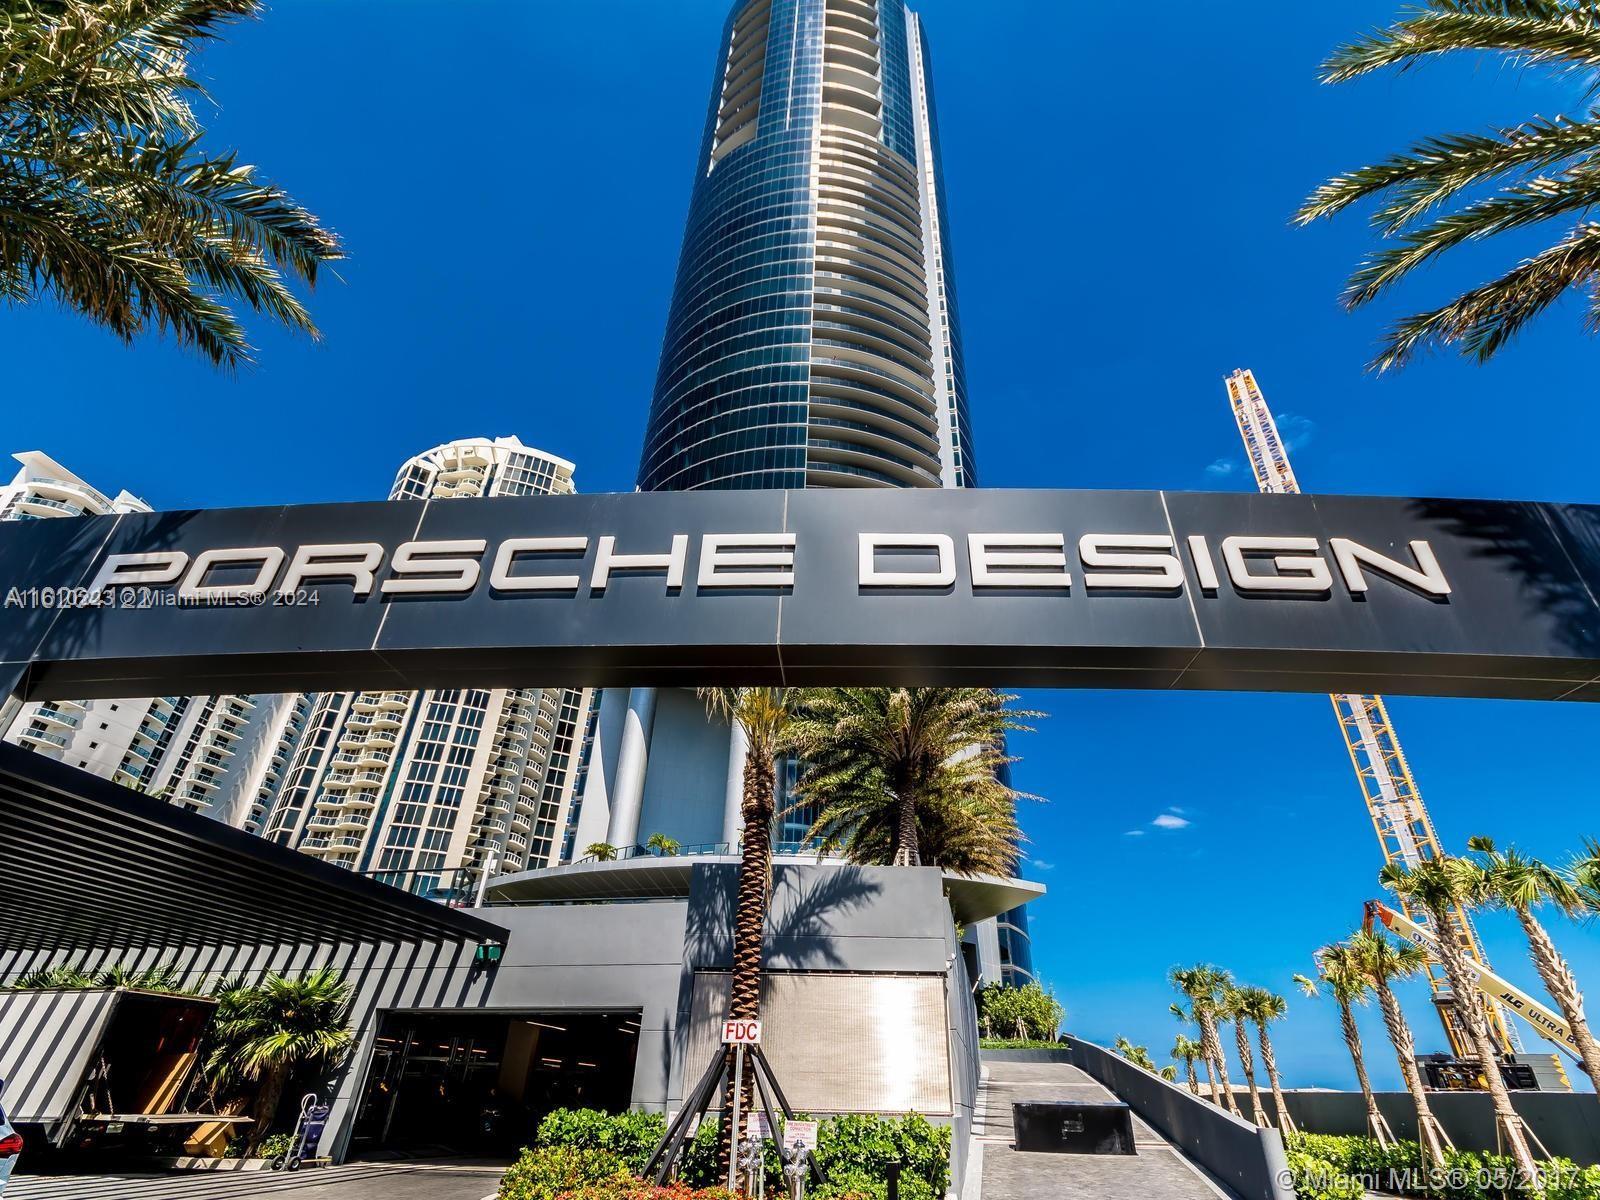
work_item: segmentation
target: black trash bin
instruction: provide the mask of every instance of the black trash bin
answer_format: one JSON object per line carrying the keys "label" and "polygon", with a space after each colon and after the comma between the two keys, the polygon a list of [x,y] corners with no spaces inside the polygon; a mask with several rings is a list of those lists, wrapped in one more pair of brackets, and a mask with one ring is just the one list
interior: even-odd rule
{"label": "black trash bin", "polygon": [[1036,1151],[1060,1153],[1131,1155],[1135,1153],[1130,1109],[1127,1104],[1117,1101],[1049,1101],[1012,1104],[1016,1147],[1019,1151]]}

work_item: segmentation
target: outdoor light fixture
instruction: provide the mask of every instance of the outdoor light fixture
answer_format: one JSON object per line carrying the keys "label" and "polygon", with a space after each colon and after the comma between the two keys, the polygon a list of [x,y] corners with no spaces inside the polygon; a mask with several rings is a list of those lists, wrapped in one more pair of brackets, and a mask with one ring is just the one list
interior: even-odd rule
{"label": "outdoor light fixture", "polygon": [[494,942],[483,942],[477,946],[474,958],[474,966],[496,966],[500,963],[503,953],[504,947],[502,943]]}

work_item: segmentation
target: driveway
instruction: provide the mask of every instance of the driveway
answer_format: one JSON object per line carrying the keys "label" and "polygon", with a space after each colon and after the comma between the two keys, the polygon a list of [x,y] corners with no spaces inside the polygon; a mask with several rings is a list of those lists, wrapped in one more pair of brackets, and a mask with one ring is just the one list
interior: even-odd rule
{"label": "driveway", "polygon": [[318,1169],[306,1168],[294,1173],[261,1171],[188,1172],[161,1175],[17,1176],[4,1191],[4,1200],[248,1200],[255,1197],[276,1197],[282,1200],[483,1200],[494,1195],[503,1165],[353,1163]]}

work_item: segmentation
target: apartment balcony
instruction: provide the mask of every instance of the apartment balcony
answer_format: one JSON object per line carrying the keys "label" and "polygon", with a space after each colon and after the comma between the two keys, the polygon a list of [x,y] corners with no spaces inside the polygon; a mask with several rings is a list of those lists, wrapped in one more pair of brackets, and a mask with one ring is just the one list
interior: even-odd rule
{"label": "apartment balcony", "polygon": [[345,731],[359,731],[364,733],[372,728],[374,723],[372,716],[368,715],[356,715],[349,717],[345,723]]}
{"label": "apartment balcony", "polygon": [[36,709],[32,715],[34,719],[59,728],[77,729],[81,721],[81,713],[69,712],[51,704]]}
{"label": "apartment balcony", "polygon": [[521,812],[510,815],[510,828],[514,831],[524,834],[532,833],[532,819],[530,815]]}
{"label": "apartment balcony", "polygon": [[480,821],[478,829],[480,835],[490,832],[497,833],[507,833],[508,825],[503,817],[489,820]]}
{"label": "apartment balcony", "polygon": [[73,517],[85,514],[85,507],[65,501],[34,494],[26,494],[17,501],[17,511],[26,513],[35,517]]}
{"label": "apartment balcony", "polygon": [[382,694],[379,700],[380,707],[388,711],[403,710],[410,706],[410,694],[401,692],[387,692]]}
{"label": "apartment balcony", "polygon": [[398,714],[386,711],[382,711],[374,714],[370,719],[370,727],[375,730],[398,730],[402,724],[402,720]]}
{"label": "apartment balcony", "polygon": [[337,816],[328,814],[320,814],[308,819],[306,825],[307,829],[331,829],[336,827],[339,820]]}
{"label": "apartment balcony", "polygon": [[141,774],[137,771],[131,771],[124,767],[119,766],[112,776],[113,782],[126,787],[135,788],[141,783]]}
{"label": "apartment balcony", "polygon": [[37,748],[48,747],[58,749],[64,749],[68,744],[68,738],[62,735],[43,730],[29,730],[22,731],[18,739],[26,744],[32,745]]}
{"label": "apartment balcony", "polygon": [[525,852],[528,844],[526,838],[520,835],[514,833],[508,836],[507,842],[508,846],[516,850]]}
{"label": "apartment balcony", "polygon": [[196,794],[195,789],[203,789],[203,793],[208,793],[216,790],[218,786],[216,782],[212,780],[208,780],[197,777],[190,782],[189,787],[190,790],[188,794]]}
{"label": "apartment balcony", "polygon": [[362,837],[351,835],[344,835],[329,839],[329,849],[336,852],[347,852],[360,850],[363,846],[365,841]]}
{"label": "apartment balcony", "polygon": [[372,791],[352,791],[345,796],[344,807],[348,810],[359,809],[367,812],[376,807],[379,798],[377,793]]}
{"label": "apartment balcony", "polygon": [[236,752],[233,748],[233,744],[237,739],[214,734],[201,743],[201,749],[210,750],[229,758],[234,757]]}

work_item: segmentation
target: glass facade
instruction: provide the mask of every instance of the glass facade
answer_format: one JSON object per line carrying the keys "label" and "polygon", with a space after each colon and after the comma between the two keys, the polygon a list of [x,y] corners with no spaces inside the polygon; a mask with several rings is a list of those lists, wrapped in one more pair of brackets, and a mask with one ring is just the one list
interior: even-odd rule
{"label": "glass facade", "polygon": [[971,486],[970,443],[954,306],[948,294],[947,238],[929,232],[943,219],[933,194],[939,174],[920,165],[931,142],[920,27],[898,0],[744,0],[732,10],[724,31],[637,482],[643,490],[828,486]]}

